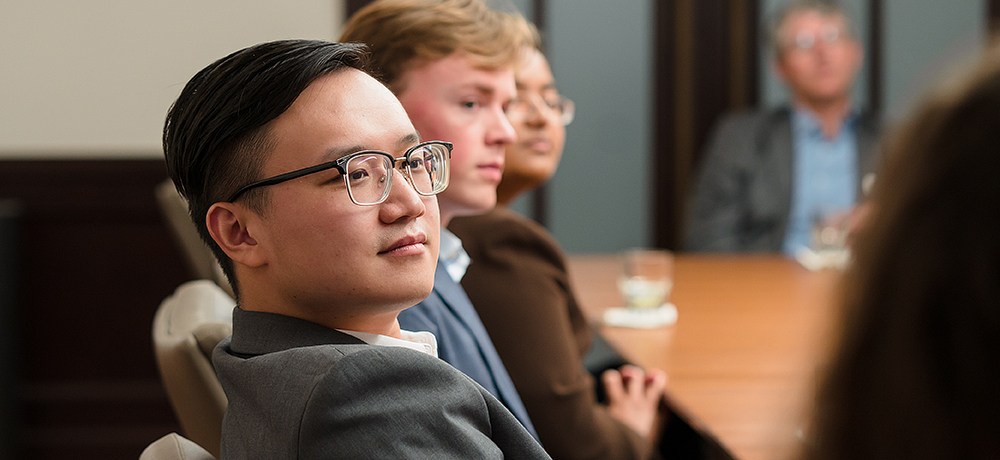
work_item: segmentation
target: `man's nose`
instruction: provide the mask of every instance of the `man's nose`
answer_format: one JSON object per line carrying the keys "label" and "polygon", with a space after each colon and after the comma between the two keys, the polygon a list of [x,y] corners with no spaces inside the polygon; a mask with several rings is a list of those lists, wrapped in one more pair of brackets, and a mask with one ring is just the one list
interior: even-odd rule
{"label": "man's nose", "polygon": [[380,216],[383,221],[387,223],[393,222],[403,217],[415,217],[423,214],[425,210],[425,206],[421,196],[407,179],[404,173],[397,168],[392,168],[393,179],[389,195],[380,210]]}

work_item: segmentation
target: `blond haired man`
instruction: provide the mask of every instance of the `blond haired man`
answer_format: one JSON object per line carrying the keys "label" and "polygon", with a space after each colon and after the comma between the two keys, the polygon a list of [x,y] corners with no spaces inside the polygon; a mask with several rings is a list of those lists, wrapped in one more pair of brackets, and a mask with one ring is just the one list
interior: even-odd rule
{"label": "blond haired man", "polygon": [[432,293],[425,301],[399,314],[400,325],[405,329],[431,332],[437,337],[440,357],[474,379],[505,404],[534,436],[534,430],[523,404],[476,311],[459,283],[470,261],[459,239],[445,229],[452,217],[485,213],[496,205],[496,189],[503,171],[505,147],[517,138],[505,114],[506,105],[516,96],[514,70],[536,38],[532,27],[520,16],[491,9],[480,0],[378,0],[357,12],[347,23],[340,41],[366,43],[370,48],[375,69],[381,73],[383,80],[399,99],[418,132],[425,138],[442,139],[454,144],[449,188],[438,196],[441,218],[441,248]]}

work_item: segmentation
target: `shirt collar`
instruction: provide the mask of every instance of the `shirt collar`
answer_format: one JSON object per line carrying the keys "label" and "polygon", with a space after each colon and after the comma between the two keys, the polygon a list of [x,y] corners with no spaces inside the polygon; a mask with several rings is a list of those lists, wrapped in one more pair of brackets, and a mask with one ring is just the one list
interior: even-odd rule
{"label": "shirt collar", "polygon": [[463,248],[461,239],[442,226],[440,234],[439,259],[444,266],[450,277],[458,284],[464,276],[471,262],[470,258]]}
{"label": "shirt collar", "polygon": [[[793,129],[797,131],[801,135],[818,136],[822,136],[822,131],[820,123],[814,112],[802,106],[794,105],[792,112],[792,117]],[[860,110],[852,106],[845,115],[842,121],[841,128],[841,132],[852,130],[860,116]]]}
{"label": "shirt collar", "polygon": [[413,332],[401,330],[401,339],[383,335],[363,332],[343,330],[337,330],[343,333],[347,334],[359,339],[368,344],[376,346],[384,346],[408,348],[434,357],[438,357],[436,338],[432,333],[424,331],[418,332]]}

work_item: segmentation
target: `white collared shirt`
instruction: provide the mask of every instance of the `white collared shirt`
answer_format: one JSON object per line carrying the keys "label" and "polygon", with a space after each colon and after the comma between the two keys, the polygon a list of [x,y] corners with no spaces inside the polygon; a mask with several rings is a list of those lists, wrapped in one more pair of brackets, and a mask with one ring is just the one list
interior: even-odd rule
{"label": "white collared shirt", "polygon": [[426,331],[414,332],[400,330],[402,339],[383,335],[370,333],[344,330],[337,329],[339,331],[357,338],[368,344],[376,346],[384,346],[408,348],[434,357],[438,357],[436,338],[432,333]]}
{"label": "white collared shirt", "polygon": [[440,234],[439,260],[441,261],[449,275],[458,284],[464,276],[472,260],[464,250],[461,240],[455,235],[442,226]]}

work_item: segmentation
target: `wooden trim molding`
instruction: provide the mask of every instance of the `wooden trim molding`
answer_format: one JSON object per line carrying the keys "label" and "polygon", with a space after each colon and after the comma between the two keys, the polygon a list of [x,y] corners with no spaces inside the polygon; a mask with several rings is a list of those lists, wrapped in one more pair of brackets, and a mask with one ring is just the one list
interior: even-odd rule
{"label": "wooden trim molding", "polygon": [[722,113],[755,105],[758,99],[757,55],[759,2],[755,0],[671,0],[655,2],[655,92],[653,142],[655,176],[652,181],[654,236],[654,246],[678,250],[682,244],[686,205],[695,173],[700,164],[703,147],[714,124]]}
{"label": "wooden trim molding", "polygon": [[349,18],[356,12],[374,0],[345,0],[345,18]]}
{"label": "wooden trim molding", "polygon": [[868,88],[869,107],[873,112],[878,113],[883,109],[883,101],[884,33],[884,0],[869,0],[869,14],[870,42],[868,52],[869,77]]}
{"label": "wooden trim molding", "polygon": [[1000,33],[1000,0],[987,0],[987,31],[992,35]]}
{"label": "wooden trim molding", "polygon": [[160,381],[152,349],[151,328],[153,315],[160,302],[183,282],[191,278],[155,201],[152,188],[167,177],[163,160],[21,160],[0,162],[0,198],[17,204],[18,250],[14,323],[18,333],[14,425],[18,439],[9,452],[0,452],[2,458],[57,459],[137,458],[144,446],[161,436],[179,428]]}

